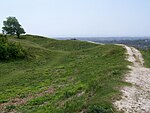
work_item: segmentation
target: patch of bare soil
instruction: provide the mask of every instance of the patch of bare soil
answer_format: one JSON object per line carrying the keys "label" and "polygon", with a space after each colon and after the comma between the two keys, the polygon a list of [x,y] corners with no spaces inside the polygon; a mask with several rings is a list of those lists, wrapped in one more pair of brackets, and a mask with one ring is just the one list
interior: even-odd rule
{"label": "patch of bare soil", "polygon": [[131,62],[133,65],[128,67],[132,70],[126,75],[125,81],[130,83],[133,85],[131,86],[127,86],[125,87],[121,90],[122,94],[121,100],[116,101],[114,104],[116,108],[120,111],[122,111],[126,113],[150,113],[150,68],[145,68],[143,65],[144,61],[140,52],[136,49],[132,47],[129,47],[125,45],[121,45],[124,46],[126,48],[128,56],[128,58],[127,60]]}

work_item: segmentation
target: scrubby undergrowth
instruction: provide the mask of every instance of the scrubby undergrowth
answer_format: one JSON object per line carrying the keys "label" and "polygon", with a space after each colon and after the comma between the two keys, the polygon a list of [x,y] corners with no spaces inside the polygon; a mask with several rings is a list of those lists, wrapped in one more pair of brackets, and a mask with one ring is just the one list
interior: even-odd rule
{"label": "scrubby undergrowth", "polygon": [[25,58],[26,54],[25,48],[24,50],[23,48],[20,44],[20,43],[9,42],[6,35],[4,36],[5,35],[0,35],[0,60],[2,61],[3,60],[7,60],[21,58]]}

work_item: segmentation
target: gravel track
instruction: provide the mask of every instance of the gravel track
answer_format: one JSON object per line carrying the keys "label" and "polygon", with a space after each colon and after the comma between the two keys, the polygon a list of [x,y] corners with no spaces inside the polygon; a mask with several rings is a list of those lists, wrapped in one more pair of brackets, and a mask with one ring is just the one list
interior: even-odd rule
{"label": "gravel track", "polygon": [[127,60],[131,62],[132,64],[132,65],[128,67],[132,70],[126,75],[125,80],[125,81],[132,84],[132,86],[127,86],[122,88],[121,93],[122,91],[122,95],[121,100],[117,100],[114,104],[115,107],[120,111],[122,111],[126,113],[150,113],[150,68],[145,68],[143,65],[144,61],[140,52],[136,49],[132,47],[129,47],[125,45],[121,45],[126,48],[128,56]]}

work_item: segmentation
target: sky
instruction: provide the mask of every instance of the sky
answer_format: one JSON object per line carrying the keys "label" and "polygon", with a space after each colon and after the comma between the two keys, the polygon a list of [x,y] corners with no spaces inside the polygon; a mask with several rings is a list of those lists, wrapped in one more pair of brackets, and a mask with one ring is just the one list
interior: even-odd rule
{"label": "sky", "polygon": [[135,37],[146,37],[150,36],[150,0],[0,0],[1,5],[0,8],[0,32],[3,25],[3,21],[9,16],[13,16],[17,18],[20,23],[25,30],[27,34],[36,34],[51,37],[120,37],[124,37],[128,36]]}

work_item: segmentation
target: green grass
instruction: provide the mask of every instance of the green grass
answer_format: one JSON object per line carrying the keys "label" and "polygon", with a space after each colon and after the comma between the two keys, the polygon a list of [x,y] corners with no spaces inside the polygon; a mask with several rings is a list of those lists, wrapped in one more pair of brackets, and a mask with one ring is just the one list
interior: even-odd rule
{"label": "green grass", "polygon": [[[6,106],[6,111],[16,110],[22,113],[62,113],[69,113],[78,112],[82,111],[92,113],[107,113],[116,112],[112,104],[113,100],[118,98],[119,94],[120,96],[119,88],[127,84],[122,81],[124,73],[128,70],[127,68],[128,62],[124,60],[125,58],[125,49],[121,47],[114,45],[101,45],[78,41],[66,41],[50,39],[42,37],[28,35],[23,37],[23,39],[9,38],[10,41],[20,42],[23,46],[28,52],[30,56],[28,59],[20,60],[15,60],[0,62],[0,102],[5,103],[9,102],[12,98],[29,99],[23,104],[18,104],[17,106],[11,105]],[[54,90],[50,93],[42,93],[44,92],[48,92],[49,88]],[[28,98],[31,96],[33,98]]]}
{"label": "green grass", "polygon": [[150,68],[150,49],[148,50],[141,50],[141,52],[144,58],[145,64],[146,67]]}

